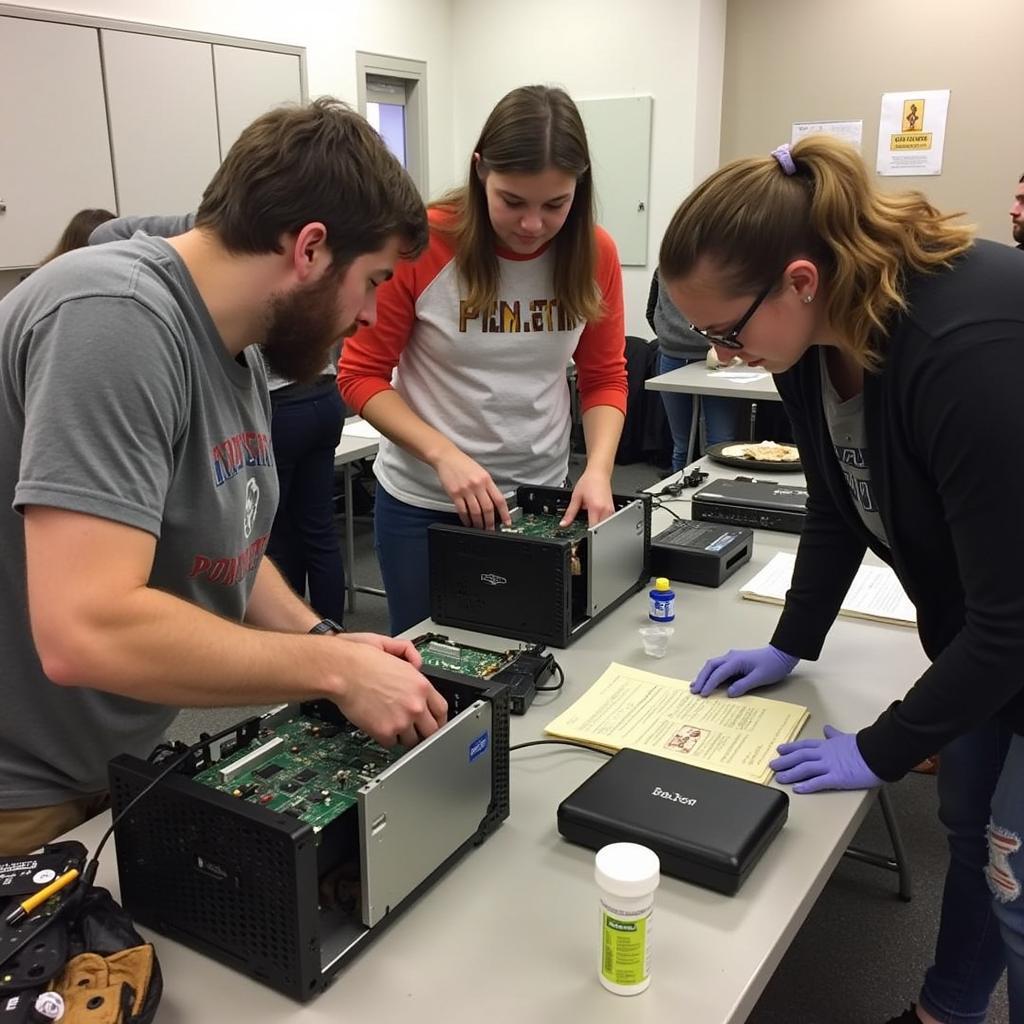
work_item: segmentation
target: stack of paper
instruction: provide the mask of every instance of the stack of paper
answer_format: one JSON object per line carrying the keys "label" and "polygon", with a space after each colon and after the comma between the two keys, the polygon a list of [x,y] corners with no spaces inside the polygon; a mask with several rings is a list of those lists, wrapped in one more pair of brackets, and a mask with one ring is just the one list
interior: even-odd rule
{"label": "stack of paper", "polygon": [[[904,591],[892,569],[887,566],[861,565],[843,601],[840,611],[841,615],[906,626],[916,626],[916,609]],[[782,605],[790,587],[796,555],[780,552],[752,579],[740,590],[741,596],[747,599]]]}
{"label": "stack of paper", "polygon": [[767,783],[773,775],[767,764],[775,757],[778,744],[795,739],[809,717],[806,707],[752,696],[730,698],[722,691],[706,698],[690,694],[689,682],[653,674],[613,663],[584,695],[546,727],[545,732],[556,737],[571,739],[610,751],[628,747],[760,783]]}

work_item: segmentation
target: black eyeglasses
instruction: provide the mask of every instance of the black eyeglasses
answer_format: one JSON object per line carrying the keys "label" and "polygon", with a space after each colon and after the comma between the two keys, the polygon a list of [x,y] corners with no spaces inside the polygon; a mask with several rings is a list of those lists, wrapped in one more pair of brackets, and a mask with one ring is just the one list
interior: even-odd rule
{"label": "black eyeglasses", "polygon": [[757,296],[751,305],[728,333],[724,335],[718,335],[691,323],[690,327],[693,331],[712,344],[731,350],[739,350],[744,346],[738,339],[739,333],[752,317],[773,288],[775,284],[768,284]]}

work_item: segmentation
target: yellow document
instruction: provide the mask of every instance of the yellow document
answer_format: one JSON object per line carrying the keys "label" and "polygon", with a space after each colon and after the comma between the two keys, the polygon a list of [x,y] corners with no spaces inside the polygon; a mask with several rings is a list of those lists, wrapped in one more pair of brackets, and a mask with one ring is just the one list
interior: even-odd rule
{"label": "yellow document", "polygon": [[752,696],[729,698],[722,690],[707,698],[691,694],[688,682],[612,663],[588,691],[546,727],[545,732],[556,737],[571,739],[612,751],[629,747],[760,783],[767,783],[773,775],[767,764],[776,756],[777,745],[796,738],[809,716],[806,707]]}

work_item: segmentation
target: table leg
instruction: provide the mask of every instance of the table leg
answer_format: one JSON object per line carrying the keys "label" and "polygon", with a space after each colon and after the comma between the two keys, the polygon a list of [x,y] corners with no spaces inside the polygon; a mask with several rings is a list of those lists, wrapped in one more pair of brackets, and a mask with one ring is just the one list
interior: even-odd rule
{"label": "table leg", "polygon": [[694,394],[692,397],[692,409],[691,422],[685,466],[689,466],[694,460],[697,447],[697,438],[700,421],[700,395]]}

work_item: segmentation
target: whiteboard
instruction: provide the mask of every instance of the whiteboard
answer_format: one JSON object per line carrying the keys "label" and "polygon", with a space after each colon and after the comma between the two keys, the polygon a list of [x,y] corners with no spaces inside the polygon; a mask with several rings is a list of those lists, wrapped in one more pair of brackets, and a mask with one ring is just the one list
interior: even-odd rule
{"label": "whiteboard", "polygon": [[621,264],[628,266],[647,266],[651,131],[653,98],[647,95],[615,98],[582,100],[577,102],[587,133],[593,169],[598,221],[612,236],[617,246]]}

